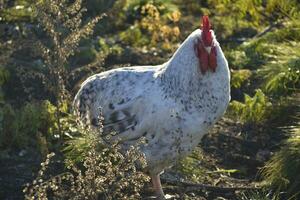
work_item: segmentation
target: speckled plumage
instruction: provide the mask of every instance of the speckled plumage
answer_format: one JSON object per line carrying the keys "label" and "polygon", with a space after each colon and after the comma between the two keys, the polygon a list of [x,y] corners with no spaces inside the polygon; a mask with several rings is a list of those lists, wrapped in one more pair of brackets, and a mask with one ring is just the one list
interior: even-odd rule
{"label": "speckled plumage", "polygon": [[213,42],[216,47],[217,55],[217,67],[215,72],[207,71],[204,75],[200,71],[198,58],[195,53],[194,47],[201,35],[201,30],[197,29],[186,39],[168,62],[158,66],[145,66],[121,68],[108,71],[92,76],[83,83],[74,101],[74,107],[83,122],[97,126],[97,119],[99,115],[99,107],[101,107],[104,119],[104,134],[112,130],[117,132],[116,137],[120,139],[124,148],[136,142],[140,137],[146,137],[146,144],[140,148],[145,154],[147,159],[149,174],[157,174],[167,167],[171,166],[175,161],[191,152],[201,139],[219,118],[224,114],[230,99],[230,75],[227,62],[219,45],[213,35]]}

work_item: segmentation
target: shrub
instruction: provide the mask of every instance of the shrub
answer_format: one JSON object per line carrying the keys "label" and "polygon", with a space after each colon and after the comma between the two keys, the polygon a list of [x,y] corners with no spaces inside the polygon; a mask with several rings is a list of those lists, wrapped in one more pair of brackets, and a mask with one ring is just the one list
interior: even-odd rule
{"label": "shrub", "polygon": [[26,21],[33,21],[34,19],[34,14],[30,4],[32,4],[32,0],[17,0],[13,2],[13,6],[6,6],[7,3],[1,2],[4,6],[4,8],[1,8],[0,18],[7,22],[16,21],[21,21],[19,22]]}
{"label": "shrub", "polygon": [[[55,139],[55,134],[57,134],[57,129],[55,113],[55,108],[49,101],[45,101],[40,103],[28,103],[19,109],[15,109],[10,105],[6,103],[1,110],[2,119],[0,122],[0,126],[2,129],[0,136],[1,140],[0,147],[2,149],[8,149],[12,147],[21,149],[19,148],[37,147],[44,152],[41,153],[47,153],[47,149],[51,147],[50,142]],[[49,142],[45,144],[40,143],[43,139]]]}
{"label": "shrub", "polygon": [[235,117],[239,120],[244,123],[251,124],[261,124],[266,120],[270,110],[271,104],[268,99],[263,92],[259,89],[258,89],[253,97],[248,96],[250,95],[245,94],[244,97],[244,102],[233,101],[230,103],[229,112]]}
{"label": "shrub", "polygon": [[299,199],[300,195],[299,191],[300,185],[300,181],[299,183],[300,178],[299,174],[300,168],[300,124],[298,121],[298,125],[285,128],[285,131],[289,133],[290,137],[285,143],[282,147],[281,150],[274,154],[273,156],[267,163],[261,171],[263,177],[266,183],[270,185],[278,191],[285,191],[290,199]]}
{"label": "shrub", "polygon": [[298,92],[300,88],[300,60],[299,58],[297,59],[291,59],[288,63],[279,65],[272,65],[265,68],[264,72],[266,80],[265,86],[265,90],[270,93],[278,96],[287,95],[293,93]]}
{"label": "shrub", "polygon": [[177,24],[181,16],[181,14],[176,6],[169,1],[151,1],[147,0],[143,1],[137,1],[129,1],[125,7],[125,12],[127,13],[128,19],[133,18],[134,20],[132,25],[125,31],[120,33],[120,37],[122,41],[133,46],[141,46],[146,45],[150,47],[161,47],[165,50],[170,50],[172,47],[172,43],[177,41],[180,33],[180,30]]}
{"label": "shrub", "polygon": [[237,89],[241,87],[243,83],[247,81],[250,77],[252,73],[251,72],[250,70],[232,70],[231,73],[231,85],[232,87]]}
{"label": "shrub", "polygon": [[235,69],[242,69],[244,68],[246,63],[247,63],[247,57],[244,51],[245,50],[238,49],[237,50],[233,50],[225,51],[225,54],[229,64],[230,68]]}
{"label": "shrub", "polygon": [[300,186],[299,177],[298,173],[300,169],[300,124],[293,127],[288,127],[284,130],[287,131],[291,134],[289,139],[285,143],[283,147],[270,159],[265,166],[261,171],[263,177],[265,181],[279,191],[286,191],[287,195],[293,199],[298,199],[300,196],[299,190]]}
{"label": "shrub", "polygon": [[264,88],[266,92],[273,96],[277,97],[285,95],[290,95],[299,91],[300,87],[300,58],[299,60],[300,51],[296,48],[299,48],[299,44],[292,47],[287,46],[281,49],[281,53],[277,57],[277,61],[264,66],[263,69],[259,70],[258,75],[265,80],[264,84]]}
{"label": "shrub", "polygon": [[272,191],[266,191],[262,190],[264,191],[254,191],[242,192],[242,193],[238,195],[238,200],[280,200],[280,194],[278,193],[273,194]]}
{"label": "shrub", "polygon": [[[235,35],[235,37],[243,37],[255,26],[256,30],[260,30],[264,27],[275,24],[277,22],[282,21],[285,19],[294,20],[296,21],[299,16],[299,12],[300,8],[297,0],[290,0],[284,1],[280,0],[260,1],[228,0],[208,0],[207,2],[209,10],[214,17],[215,27],[216,33],[220,34],[219,38],[227,38],[231,36]],[[239,33],[246,29],[248,31],[243,34],[239,35]]]}
{"label": "shrub", "polygon": [[[119,199],[141,199],[140,192],[144,185],[149,179],[146,175],[138,171],[136,165],[141,168],[143,168],[147,165],[143,154],[140,153],[138,146],[131,147],[125,152],[121,153],[120,148],[117,142],[109,144],[101,138],[102,130],[102,125],[96,132],[91,130],[83,131],[82,129],[78,128],[87,138],[88,146],[80,152],[82,155],[82,163],[77,164],[72,160],[66,159],[67,168],[66,172],[53,176],[47,176],[46,173],[51,158],[54,154],[50,154],[45,162],[40,164],[42,167],[37,176],[31,184],[27,184],[23,191],[25,194],[25,199],[33,199],[37,198],[42,199]],[[72,149],[72,147],[67,149],[68,150]]]}

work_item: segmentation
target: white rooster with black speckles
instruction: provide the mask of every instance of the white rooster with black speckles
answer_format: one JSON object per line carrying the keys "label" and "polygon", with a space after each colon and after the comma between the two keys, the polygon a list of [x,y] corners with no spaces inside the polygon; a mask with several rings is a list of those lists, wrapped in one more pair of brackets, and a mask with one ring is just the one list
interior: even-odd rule
{"label": "white rooster with black speckles", "polygon": [[83,122],[96,127],[101,107],[104,120],[104,134],[115,130],[117,134],[112,139],[119,139],[124,150],[142,137],[146,137],[146,143],[141,148],[147,159],[147,170],[151,177],[154,189],[158,198],[164,198],[159,176],[162,171],[173,164],[179,159],[189,154],[213,125],[224,113],[230,100],[230,74],[227,62],[212,30],[207,16],[202,18],[202,30],[198,29],[191,33],[174,54],[168,62],[158,66],[144,66],[120,68],[94,75],[87,79],[82,85],[74,100],[74,107]]}

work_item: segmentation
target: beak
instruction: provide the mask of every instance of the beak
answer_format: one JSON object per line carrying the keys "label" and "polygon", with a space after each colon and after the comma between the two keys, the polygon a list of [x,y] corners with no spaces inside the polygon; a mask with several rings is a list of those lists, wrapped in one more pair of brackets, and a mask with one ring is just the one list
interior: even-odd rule
{"label": "beak", "polygon": [[210,46],[206,47],[204,47],[207,53],[210,54],[211,52],[212,47]]}

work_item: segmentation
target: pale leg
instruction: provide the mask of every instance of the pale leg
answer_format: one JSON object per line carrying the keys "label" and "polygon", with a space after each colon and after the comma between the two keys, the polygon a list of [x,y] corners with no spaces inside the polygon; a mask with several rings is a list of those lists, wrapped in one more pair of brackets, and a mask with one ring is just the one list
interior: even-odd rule
{"label": "pale leg", "polygon": [[153,187],[153,188],[155,192],[156,197],[157,195],[157,199],[162,200],[166,199],[165,198],[164,193],[162,189],[160,178],[160,175],[154,175],[152,176],[151,176]]}

